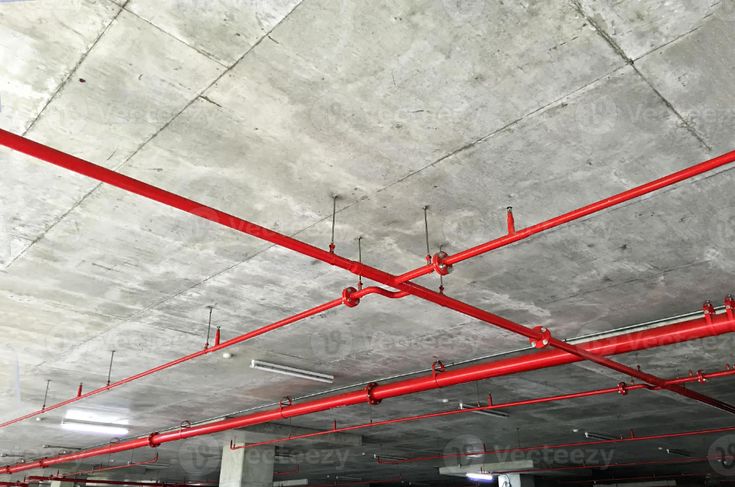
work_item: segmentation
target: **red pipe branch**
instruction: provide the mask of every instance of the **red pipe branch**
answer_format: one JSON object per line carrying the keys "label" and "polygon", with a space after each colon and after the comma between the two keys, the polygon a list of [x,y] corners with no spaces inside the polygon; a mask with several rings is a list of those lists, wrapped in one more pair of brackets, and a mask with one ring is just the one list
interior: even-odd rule
{"label": "red pipe branch", "polygon": [[[412,271],[401,276],[395,276],[373,267],[338,256],[332,251],[326,251],[237,217],[81,159],[6,131],[0,129],[0,143],[10,148],[119,188],[198,216],[335,266],[348,270],[354,274],[392,287],[528,338],[535,344],[542,346],[550,346],[660,387],[665,387],[663,379],[626,366],[552,337],[542,328],[531,329],[496,315],[407,281],[412,278],[429,273],[424,266],[420,272]],[[581,208],[505,237],[517,241],[547,229],[572,221],[733,162],[735,158],[735,151],[726,154]],[[446,257],[441,253],[433,256],[431,269],[442,275],[449,272],[452,264],[476,256],[512,242],[501,243],[496,240],[473,248],[455,255]],[[668,385],[667,390],[735,414],[735,406],[674,385]]]}
{"label": "red pipe branch", "polygon": [[74,477],[80,475],[94,474],[96,473],[131,468],[139,466],[143,466],[158,463],[159,457],[157,452],[153,457],[147,460],[136,462],[128,462],[124,464],[112,466],[92,468],[92,469],[66,473],[58,476],[65,478],[68,477]]}
{"label": "red pipe branch", "polygon": [[324,312],[342,305],[351,306],[361,298],[370,294],[378,294],[385,297],[395,299],[404,297],[408,294],[401,292],[392,292],[375,286],[371,286],[350,293],[347,302],[344,297],[335,299],[292,316],[241,335],[220,343],[216,340],[214,345],[173,360],[82,394],[78,394],[71,398],[51,405],[47,405],[43,408],[13,419],[0,423],[0,429],[5,427],[88,398],[101,393],[121,386],[205,355],[213,353],[299,321]]}
{"label": "red pipe branch", "polygon": [[469,456],[501,454],[520,452],[525,452],[554,449],[576,448],[594,446],[604,446],[610,444],[614,444],[686,437],[699,436],[722,433],[729,433],[735,431],[735,426],[707,429],[642,436],[636,436],[631,433],[631,436],[609,439],[572,442],[551,445],[547,444],[513,448],[446,454],[429,455],[398,460],[393,460],[379,459],[378,463],[395,465],[406,463],[415,463],[425,461],[439,460]]}
{"label": "red pipe branch", "polygon": [[[382,400],[479,380],[576,362],[583,359],[558,350],[550,350],[497,361],[433,373],[429,375],[382,385],[372,384],[363,389],[289,405],[268,410],[150,435],[90,449],[24,463],[19,463],[0,468],[0,473],[8,474],[56,465],[88,458],[141,448],[154,447],[164,443],[306,415],[341,407],[362,404],[376,404]],[[633,333],[582,343],[584,349],[602,355],[612,355],[647,349],[663,345],[708,337],[735,331],[735,317],[728,313],[724,313]]]}
{"label": "red pipe branch", "polygon": [[[615,387],[551,396],[542,397],[503,403],[491,403],[487,406],[481,406],[427,413],[340,427],[336,427],[336,421],[331,429],[295,435],[239,445],[231,441],[230,450],[247,449],[267,445],[321,436],[395,424],[475,412],[485,410],[508,409],[514,407],[523,406],[610,394],[617,394],[626,395],[630,392],[640,390],[651,390],[657,388],[644,384],[629,384],[621,383]],[[711,373],[693,373],[689,376],[667,380],[668,383],[681,384],[695,382],[704,382],[716,378],[720,378],[735,375],[735,369],[729,368],[724,370]],[[377,457],[378,463],[406,463],[402,461],[385,461]]]}

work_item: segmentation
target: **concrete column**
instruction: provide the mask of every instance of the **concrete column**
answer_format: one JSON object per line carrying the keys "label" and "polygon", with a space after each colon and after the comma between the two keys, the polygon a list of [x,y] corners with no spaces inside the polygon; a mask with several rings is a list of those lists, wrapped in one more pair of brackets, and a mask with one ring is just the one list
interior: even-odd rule
{"label": "concrete column", "polygon": [[223,449],[219,483],[219,487],[271,487],[273,483],[273,477],[275,454],[275,445],[267,445],[246,449],[230,450],[230,443],[231,439],[237,444],[259,441],[254,439],[248,439],[248,431],[233,431],[226,437]]}
{"label": "concrete column", "polygon": [[534,477],[529,475],[513,474],[502,474],[498,476],[498,487],[534,487],[535,483],[534,481]]}

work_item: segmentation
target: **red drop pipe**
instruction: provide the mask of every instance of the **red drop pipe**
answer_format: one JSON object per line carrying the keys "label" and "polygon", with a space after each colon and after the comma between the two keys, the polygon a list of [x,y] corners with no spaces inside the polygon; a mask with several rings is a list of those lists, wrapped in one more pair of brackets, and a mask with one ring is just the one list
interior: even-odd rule
{"label": "red drop pipe", "polygon": [[[382,400],[479,380],[576,362],[583,359],[558,350],[552,350],[440,372],[435,372],[430,375],[382,385],[372,384],[364,389],[280,407],[273,409],[150,435],[64,455],[1,467],[0,472],[8,474],[70,462],[88,458],[141,448],[152,447],[169,442],[311,414],[341,407],[367,403],[374,404]],[[602,355],[611,355],[646,349],[668,344],[713,336],[735,331],[735,318],[724,313],[647,330],[583,343],[584,349]]]}
{"label": "red drop pipe", "polygon": [[[514,407],[523,406],[610,394],[617,394],[626,395],[630,392],[644,389],[651,390],[655,388],[646,384],[629,384],[621,383],[615,387],[558,395],[494,404],[469,408],[455,409],[396,418],[340,427],[336,427],[336,421],[331,429],[272,439],[259,442],[236,445],[231,441],[230,446],[231,450],[245,449],[284,442],[311,438],[326,435],[402,423],[475,412],[485,410],[508,409]],[[705,374],[701,372],[684,377],[667,380],[668,383],[681,384],[695,382],[704,382],[716,378],[720,378],[735,375],[735,369],[729,368],[724,370]],[[407,463],[403,461],[384,461],[378,458],[378,463]],[[735,431],[734,426],[731,431]]]}
{"label": "red drop pipe", "polygon": [[[215,345],[173,360],[152,368],[82,394],[82,387],[80,383],[76,396],[54,404],[48,405],[43,408],[13,419],[0,423],[0,429],[65,406],[126,384],[162,371],[191,360],[249,340],[261,335],[334,308],[344,304],[348,306],[343,298],[339,298],[310,309],[223,342],[219,342],[220,333],[218,329],[215,338]],[[408,294],[401,292],[393,292],[374,286],[370,286],[350,294],[351,300],[359,302],[359,298],[372,294],[376,294],[394,299],[405,297]]]}
{"label": "red drop pipe", "polygon": [[[12,149],[156,201],[187,212],[335,266],[345,269],[361,277],[365,277],[504,329],[528,338],[535,344],[540,343],[551,346],[660,387],[665,383],[661,378],[626,366],[544,334],[543,330],[531,329],[496,315],[407,281],[424,274],[411,272],[398,277],[362,263],[353,261],[242,219],[148,184],[49,147],[0,129],[0,143]],[[556,218],[507,236],[520,239],[550,228],[572,221],[733,162],[735,158],[735,151],[726,154],[573,211]],[[447,273],[452,264],[503,246],[489,242],[452,256],[432,261],[432,269],[442,274]],[[704,395],[671,384],[665,389],[734,414],[735,406]]]}

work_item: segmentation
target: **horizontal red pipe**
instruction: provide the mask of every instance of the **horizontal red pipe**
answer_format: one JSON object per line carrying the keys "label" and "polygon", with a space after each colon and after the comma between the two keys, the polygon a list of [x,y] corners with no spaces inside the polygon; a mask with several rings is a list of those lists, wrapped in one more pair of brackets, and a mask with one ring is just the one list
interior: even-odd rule
{"label": "horizontal red pipe", "polygon": [[[19,463],[0,468],[0,473],[10,474],[118,452],[158,445],[168,442],[310,414],[345,406],[374,402],[386,399],[494,377],[572,363],[583,359],[558,350],[551,350],[437,373],[427,376],[381,385],[370,386],[366,389],[326,397],[269,410],[160,433],[154,433],[145,437],[128,440],[91,449],[25,463]],[[735,319],[727,314],[711,316],[711,322],[702,318],[642,331],[584,343],[584,349],[603,355],[613,355],[722,334],[735,331]]]}
{"label": "horizontal red pipe", "polygon": [[[343,304],[343,298],[338,298],[294,315],[223,342],[178,358],[168,362],[82,394],[54,404],[48,405],[43,408],[13,419],[0,423],[0,429],[25,420],[71,404],[165,370],[175,366],[202,356],[216,352],[307,318],[327,311]],[[407,295],[406,293],[389,291],[375,286],[370,286],[351,294],[352,299],[359,299],[370,294],[378,294],[390,298],[401,298]]]}
{"label": "horizontal red pipe", "polygon": [[[413,283],[401,281],[398,277],[375,268],[350,260],[250,222],[140,181],[6,131],[0,129],[0,143],[26,154],[164,204],[190,213],[239,231],[347,270],[361,277],[365,277],[496,326],[536,341],[543,339],[542,333]],[[584,207],[562,216],[556,225],[579,218],[724,165],[735,161],[735,151],[729,153],[596,203]],[[663,384],[660,378],[628,367],[553,338],[548,338],[548,345],[658,386]],[[668,390],[735,414],[735,406],[723,402],[707,396],[672,385]],[[472,248],[461,260],[492,250],[492,246]],[[447,265],[458,261],[455,255],[453,260],[444,260]],[[527,230],[512,234],[522,236]],[[546,222],[546,227],[551,228],[554,224]],[[544,229],[539,227],[537,232]]]}
{"label": "horizontal red pipe", "polygon": [[[468,413],[484,410],[505,409],[514,407],[567,400],[609,394],[618,394],[624,391],[626,393],[643,389],[649,390],[653,387],[645,384],[626,384],[622,383],[615,387],[529,399],[469,408],[457,409],[421,414],[340,427],[335,426],[331,429],[278,438],[240,445],[230,444],[230,450],[247,449],[267,445],[333,434],[389,425]],[[735,375],[735,369],[730,368],[722,371],[667,380],[667,382],[679,384],[703,381]],[[404,463],[401,461],[385,461],[378,459],[378,463]]]}
{"label": "horizontal red pipe", "polygon": [[381,459],[379,463],[386,464],[392,464],[415,463],[425,461],[439,460],[469,456],[504,454],[518,452],[524,452],[553,449],[575,448],[593,446],[603,446],[609,444],[614,444],[676,438],[682,437],[701,436],[713,434],[735,432],[735,426],[729,426],[716,428],[681,432],[641,436],[637,436],[631,435],[626,437],[602,440],[596,440],[572,442],[557,444],[547,444],[513,448],[477,451],[462,453],[430,455],[418,457],[414,457],[398,460],[391,460]]}
{"label": "horizontal red pipe", "polygon": [[117,470],[124,469],[153,464],[158,463],[159,457],[157,452],[153,457],[147,460],[136,462],[129,462],[119,465],[94,468],[80,471],[65,473],[59,477],[74,477],[80,475],[94,474],[96,473]]}

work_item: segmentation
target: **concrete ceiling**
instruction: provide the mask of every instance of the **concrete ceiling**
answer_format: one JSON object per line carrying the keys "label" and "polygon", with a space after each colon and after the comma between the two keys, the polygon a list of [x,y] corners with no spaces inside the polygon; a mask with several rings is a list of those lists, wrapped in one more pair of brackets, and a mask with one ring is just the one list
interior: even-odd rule
{"label": "concrete ceiling", "polygon": [[[326,248],[330,238],[331,196],[337,194],[336,252],[356,259],[356,237],[363,236],[363,260],[393,273],[423,264],[423,205],[429,205],[430,244],[452,253],[504,233],[504,207],[513,205],[518,226],[529,225],[733,149],[735,4],[734,0],[524,1],[180,0],[7,0],[0,3],[0,127]],[[226,339],[334,298],[355,278],[339,270],[26,157],[1,150],[0,233],[0,415],[7,419],[40,407],[50,379],[49,403],[72,397],[80,380],[87,389],[105,384],[110,351],[116,350],[112,376],[121,378],[203,347],[207,326],[207,306],[214,305],[214,319]],[[528,325],[548,325],[558,338],[574,337],[691,311],[732,291],[735,267],[733,171],[725,169],[460,265],[445,282],[448,294]],[[373,297],[353,310],[339,309],[238,346],[231,360],[209,356],[78,404],[74,407],[123,413],[140,434],[321,391],[320,384],[249,370],[248,359],[257,358],[335,374],[335,388],[426,369],[436,357],[451,363],[523,348],[525,341],[411,297],[396,303]],[[329,481],[339,477],[438,482],[441,460],[397,466],[375,465],[372,453],[407,456],[444,451],[468,435],[492,446],[576,440],[572,427],[622,433],[630,429],[650,433],[732,423],[724,414],[668,395],[644,394],[519,408],[505,421],[470,415],[363,431],[363,447],[343,450],[347,460],[300,461],[300,472],[282,477]],[[318,428],[434,410],[491,391],[497,399],[510,400],[611,385],[623,378],[592,365],[578,365],[506,378],[293,420],[295,426]],[[122,471],[115,478],[215,480],[223,436],[162,446],[160,456],[169,469]],[[637,354],[622,360],[663,376],[722,368],[733,348],[732,336]],[[41,445],[93,446],[109,439],[60,430],[64,409],[0,430],[0,451],[32,457],[54,454]],[[669,458],[649,444],[614,449],[614,461]],[[723,400],[735,400],[735,390],[725,380],[697,387]],[[705,456],[712,438],[670,442]],[[329,452],[328,446],[288,443],[285,450]],[[202,447],[215,455],[203,465],[188,459]],[[657,472],[712,471],[712,465],[692,465]],[[436,289],[435,277],[418,280]]]}

